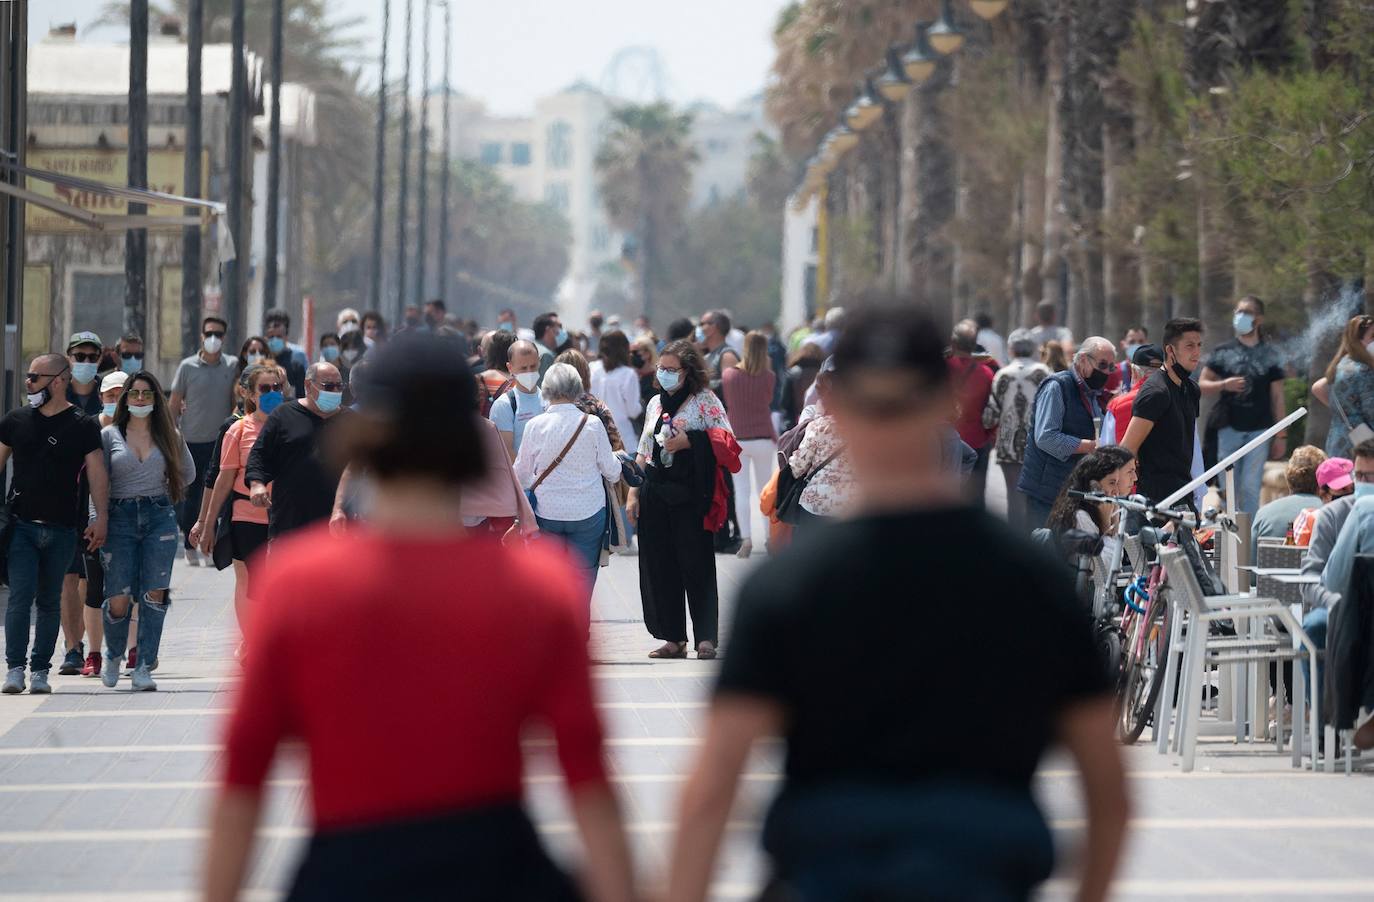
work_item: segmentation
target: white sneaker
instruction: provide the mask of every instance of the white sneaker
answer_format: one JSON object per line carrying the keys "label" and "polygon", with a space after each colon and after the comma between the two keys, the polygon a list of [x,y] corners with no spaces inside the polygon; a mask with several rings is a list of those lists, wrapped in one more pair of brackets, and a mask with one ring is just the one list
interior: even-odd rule
{"label": "white sneaker", "polygon": [[5,694],[18,694],[23,692],[25,687],[25,669],[23,666],[9,669],[1,691]]}
{"label": "white sneaker", "polygon": [[185,551],[185,558],[188,565],[193,567],[197,567],[201,566],[201,558],[198,551],[193,548],[187,548]]}
{"label": "white sneaker", "polygon": [[52,690],[48,680],[48,670],[42,670],[40,671],[34,671],[31,675],[30,687],[29,691],[31,695],[40,694],[51,694]]}
{"label": "white sneaker", "polygon": [[157,690],[157,684],[152,678],[149,669],[144,665],[140,664],[134,671],[131,680],[132,687],[134,691],[153,691]]}
{"label": "white sneaker", "polygon": [[753,548],[751,539],[744,539],[736,556],[741,559],[746,559],[751,556]]}
{"label": "white sneaker", "polygon": [[102,684],[109,688],[114,688],[119,681],[123,657],[106,656],[104,659],[101,674]]}

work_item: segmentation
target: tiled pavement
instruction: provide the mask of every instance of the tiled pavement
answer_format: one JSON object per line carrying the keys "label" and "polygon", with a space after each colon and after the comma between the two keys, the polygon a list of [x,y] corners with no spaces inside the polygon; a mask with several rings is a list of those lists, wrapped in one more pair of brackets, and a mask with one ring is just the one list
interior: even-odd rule
{"label": "tiled pavement", "polygon": [[[234,628],[228,575],[179,565],[174,572],[175,605],[168,621],[157,694],[111,691],[80,677],[55,677],[52,697],[0,697],[0,900],[163,902],[194,898],[206,812],[218,766],[219,723],[232,685]],[[1374,899],[1374,779],[1294,772],[1270,752],[1223,744],[1212,747],[1191,776],[1144,746],[1128,750],[1136,809],[1118,898]],[[610,738],[608,754],[642,872],[661,876],[677,791],[698,737],[714,665],[695,661],[651,662],[644,655],[655,643],[642,631],[634,558],[617,558],[601,574],[595,600],[593,638],[597,683]],[[251,885],[253,898],[273,899],[288,880],[308,816],[299,765],[288,757],[276,770]],[[754,846],[763,807],[776,786],[779,750],[768,747],[751,762],[717,877],[716,898],[747,898],[762,870]],[[575,855],[575,842],[551,750],[534,746],[529,753],[529,800],[550,845],[558,855]],[[1081,811],[1073,772],[1062,760],[1050,759],[1042,769],[1037,789],[1057,834],[1067,873],[1081,839]],[[721,556],[718,561],[725,612],[750,564]],[[961,737],[937,732],[930,737],[958,755]],[[1060,879],[1044,895],[1067,899],[1070,884]],[[1014,680],[1009,680],[1008,704],[1015,704]]]}

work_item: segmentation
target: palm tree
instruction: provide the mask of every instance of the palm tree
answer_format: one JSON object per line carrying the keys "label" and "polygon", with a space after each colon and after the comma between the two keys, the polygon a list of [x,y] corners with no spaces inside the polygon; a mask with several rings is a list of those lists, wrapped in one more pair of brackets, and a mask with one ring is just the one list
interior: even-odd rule
{"label": "palm tree", "polygon": [[632,105],[619,108],[611,113],[611,127],[595,159],[600,194],[612,224],[635,238],[634,261],[639,270],[641,303],[644,315],[650,316],[667,249],[681,227],[690,197],[692,170],[698,158],[690,142],[692,115],[675,113],[668,104],[662,102],[643,106]]}

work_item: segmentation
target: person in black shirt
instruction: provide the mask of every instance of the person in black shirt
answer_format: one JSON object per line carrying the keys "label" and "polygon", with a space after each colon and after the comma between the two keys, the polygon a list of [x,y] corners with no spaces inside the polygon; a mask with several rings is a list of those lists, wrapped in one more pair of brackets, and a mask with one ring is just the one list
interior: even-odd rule
{"label": "person in black shirt", "polygon": [[102,342],[95,332],[84,331],[73,334],[69,340],[67,360],[70,368],[65,393],[66,400],[80,409],[86,416],[97,417],[101,414],[103,405],[101,400],[97,375],[102,354]]}
{"label": "person in black shirt", "polygon": [[80,524],[86,522],[86,511],[80,508],[80,477],[84,466],[96,514],[83,533],[90,551],[103,546],[107,527],[109,487],[98,421],[86,416],[65,399],[72,372],[68,359],[56,353],[36,357],[25,376],[29,407],[11,411],[0,419],[0,469],[13,456],[13,479],[10,496],[13,523],[8,556],[9,601],[5,617],[7,675],[2,690],[9,695],[23,691],[31,606],[37,606],[35,637],[29,664],[32,677],[31,694],[51,692],[47,679],[59,629],[62,580],[74,556]]}
{"label": "person in black shirt", "polygon": [[[1264,304],[1258,297],[1246,296],[1238,300],[1233,316],[1233,327],[1237,338],[1220,345],[1207,355],[1199,383],[1202,395],[1220,395],[1217,452],[1219,458],[1227,457],[1284,417],[1286,412],[1284,392],[1285,368],[1279,351],[1263,337]],[[1235,510],[1254,513],[1258,510],[1266,458],[1281,459],[1286,451],[1286,433],[1273,437],[1268,454],[1258,447],[1236,464],[1236,489]]]}
{"label": "person in black shirt", "polygon": [[332,364],[318,361],[307,370],[304,399],[279,406],[268,418],[248,459],[245,478],[253,505],[269,508],[269,538],[274,539],[288,532],[330,518],[341,472],[326,460],[324,438],[334,420],[351,412],[340,409],[344,388],[339,370]]}
{"label": "person in black shirt", "polygon": [[[851,452],[858,507],[855,518],[813,531],[755,572],[741,592],[698,763],[684,788],[666,898],[675,902],[704,900],[739,773],[756,739],[784,735],[787,749],[785,782],[763,829],[778,897],[801,900],[933,898],[1024,899],[1053,869],[1049,830],[1031,795],[1031,779],[1045,750],[1056,741],[1065,744],[1080,768],[1089,811],[1081,899],[1100,900],[1107,891],[1124,832],[1127,806],[1109,682],[1092,647],[1089,613],[1078,604],[1069,572],[991,515],[968,505],[941,465],[943,429],[957,404],[943,354],[945,330],[917,308],[869,306],[854,314],[834,353],[835,375],[827,407]],[[980,614],[949,623],[954,633],[896,654],[892,644],[928,634],[932,616],[952,597]],[[969,666],[969,649],[982,661],[1017,660],[1015,680],[998,666]],[[986,624],[1015,619],[1017,630],[987,630]],[[959,737],[954,755],[945,739]]]}
{"label": "person in black shirt", "polygon": [[[1139,390],[1132,408],[1132,417],[1121,444],[1138,456],[1138,490],[1152,501],[1160,502],[1191,481],[1200,393],[1199,387],[1191,378],[1202,358],[1202,323],[1195,319],[1182,318],[1168,321],[1164,331],[1165,366],[1151,375]],[[1192,506],[1190,497],[1181,500]]]}

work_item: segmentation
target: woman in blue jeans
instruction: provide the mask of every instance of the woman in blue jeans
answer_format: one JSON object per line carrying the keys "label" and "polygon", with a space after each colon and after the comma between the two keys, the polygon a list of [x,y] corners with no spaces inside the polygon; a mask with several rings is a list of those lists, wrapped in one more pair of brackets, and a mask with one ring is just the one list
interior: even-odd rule
{"label": "woman in blue jeans", "polygon": [[167,604],[166,595],[178,546],[177,506],[197,471],[185,441],[175,427],[160,384],[152,374],[142,370],[131,377],[116,407],[112,423],[100,433],[110,479],[110,510],[107,540],[101,554],[105,577],[103,613],[106,649],[101,674],[105,686],[116,687],[128,641],[130,617],[135,599],[139,606],[137,641],[139,658],[131,679],[136,691],[156,690],[150,671],[156,664]]}
{"label": "woman in blue jeans", "polygon": [[616,483],[621,477],[621,465],[613,453],[605,428],[598,417],[582,412],[576,405],[584,390],[582,378],[571,365],[556,362],[545,374],[541,390],[548,409],[527,423],[514,469],[522,487],[533,493],[532,501],[541,533],[564,542],[585,573],[588,601],[595,583],[607,522],[606,492],[603,479]]}

